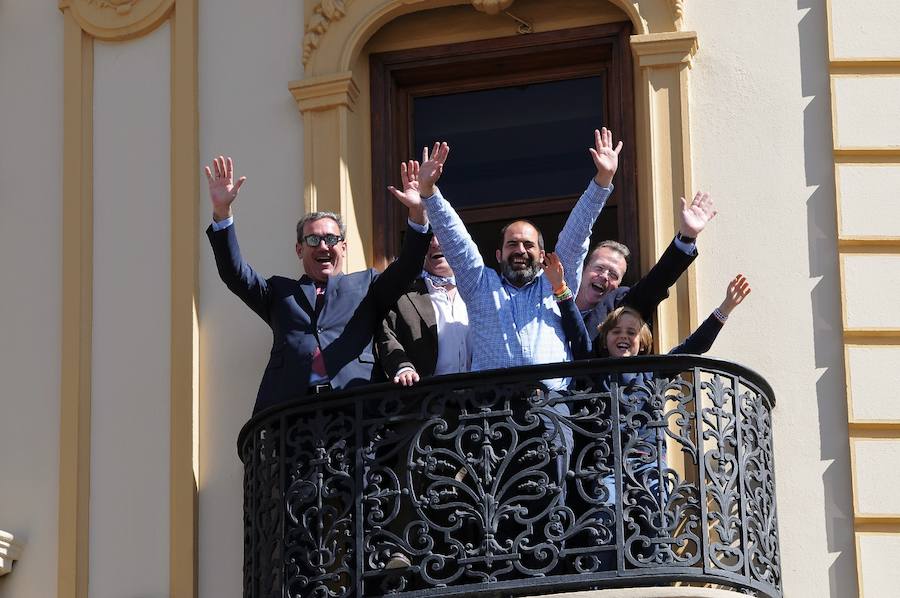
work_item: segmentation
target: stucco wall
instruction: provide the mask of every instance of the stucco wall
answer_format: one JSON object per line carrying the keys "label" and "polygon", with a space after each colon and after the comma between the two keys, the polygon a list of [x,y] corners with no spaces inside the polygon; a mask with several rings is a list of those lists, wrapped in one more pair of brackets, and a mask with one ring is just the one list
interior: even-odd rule
{"label": "stucco wall", "polygon": [[170,60],[171,26],[166,22],[150,34],[128,42],[96,42],[94,50],[94,178],[93,293],[90,542],[90,598],[115,598],[128,595],[163,597],[169,594],[169,426],[171,277],[170,272],[171,221],[170,198],[165,191],[170,185]]}
{"label": "stucco wall", "polygon": [[[729,322],[712,353],[754,367],[772,383],[779,401],[774,418],[781,541],[786,596],[843,598],[856,595],[846,404],[843,389],[835,202],[824,2],[725,3],[718,0],[692,0],[686,4],[686,29],[698,31],[700,46],[690,77],[692,158],[695,187],[713,193],[721,213],[701,239],[697,273],[697,309],[701,317],[720,302],[726,282],[738,271],[749,275],[755,291]],[[0,409],[0,526],[25,542],[23,557],[11,574],[0,579],[0,597],[42,598],[56,593],[61,272],[62,18],[54,2],[8,2],[0,5],[0,115],[4,140],[0,147],[0,253],[2,355]],[[249,177],[235,208],[244,255],[264,274],[296,274],[300,268],[293,250],[293,225],[303,211],[302,122],[287,82],[302,78],[303,2],[288,0],[252,4],[200,1],[199,99],[201,161],[223,153],[235,157],[237,174]],[[241,468],[235,449],[236,435],[250,413],[271,340],[266,325],[229,293],[219,280],[200,229],[200,373],[199,584],[201,597],[239,595],[242,553]],[[151,349],[160,376],[165,376],[166,342],[162,331]],[[157,566],[166,569],[166,539],[145,545]],[[202,229],[210,219],[205,189],[197,199]],[[109,508],[91,513],[98,530],[111,523]],[[161,438],[154,464],[165,463],[167,441]],[[97,146],[97,172],[107,165],[102,144]],[[165,429],[167,413],[153,411],[158,426]],[[158,488],[154,499],[166,503],[168,489]],[[167,181],[157,181],[161,197],[169,196]],[[98,175],[98,206],[104,201],[102,178]],[[367,115],[354,115],[355,122],[366,125]],[[95,350],[103,351],[102,336],[96,337]],[[165,93],[143,99],[164,102]],[[109,314],[98,297],[95,308]]]}
{"label": "stucco wall", "polygon": [[[200,1],[199,54],[200,156],[207,161],[220,153],[234,157],[236,174],[249,177],[234,207],[237,229],[245,258],[263,274],[299,275],[299,263],[294,252],[294,225],[303,212],[301,118],[287,85],[302,76],[301,43],[303,32],[302,2],[287,0],[259,3]],[[249,417],[272,340],[268,326],[226,289],[219,279],[205,235],[200,230],[200,388],[199,573],[200,597],[239,596],[242,580],[242,468],[236,452],[237,433]],[[205,229],[212,217],[204,180],[198,200],[201,226]]]}
{"label": "stucco wall", "polygon": [[0,212],[0,278],[3,282],[0,301],[0,528],[13,534],[24,543],[24,552],[11,573],[0,579],[0,596],[11,598],[45,598],[56,594],[56,572],[61,292],[61,200],[63,27],[54,2],[5,2],[0,5],[0,117]]}
{"label": "stucco wall", "polygon": [[698,307],[704,315],[722,300],[727,281],[738,271],[748,275],[754,290],[726,326],[711,353],[746,364],[768,378],[779,400],[774,415],[779,522],[786,596],[843,598],[856,595],[856,572],[852,530],[847,415],[844,395],[831,133],[825,2],[777,3],[724,3],[713,0],[699,0],[688,3],[686,28],[698,31],[700,47],[691,75],[692,154],[695,186],[713,193],[721,213],[701,239],[698,269]]}

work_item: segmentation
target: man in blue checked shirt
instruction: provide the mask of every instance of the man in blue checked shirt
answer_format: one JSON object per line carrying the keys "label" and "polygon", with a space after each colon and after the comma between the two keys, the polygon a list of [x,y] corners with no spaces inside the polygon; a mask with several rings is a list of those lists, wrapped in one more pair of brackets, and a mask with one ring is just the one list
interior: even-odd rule
{"label": "man in blue checked shirt", "polygon": [[[418,179],[412,161],[409,167],[402,165],[403,191],[389,187],[394,196],[410,205],[420,202],[424,205],[435,234],[441,241],[445,257],[454,271],[458,290],[468,308],[470,325],[473,371],[568,361],[572,360],[551,285],[543,275],[541,265],[544,258],[543,236],[533,224],[525,220],[513,221],[502,229],[502,246],[496,252],[502,275],[487,266],[457,213],[436,187]],[[598,171],[571,212],[559,236],[555,250],[563,266],[568,287],[577,295],[584,260],[587,254],[592,226],[613,189],[612,180],[617,168],[622,142],[613,148],[611,132],[604,128],[595,132],[595,146],[589,150]],[[451,148],[445,143],[435,143],[430,159],[443,165]],[[547,390],[566,389],[567,379],[544,380]],[[429,161],[427,147],[422,160]]]}
{"label": "man in blue checked shirt", "polygon": [[[435,235],[440,239],[445,257],[455,274],[458,291],[468,309],[473,371],[570,361],[572,357],[551,284],[543,274],[544,246],[542,234],[530,221],[518,220],[506,225],[501,232],[502,244],[495,254],[501,266],[501,275],[486,265],[475,244],[456,212],[433,183],[438,177],[420,180],[417,175],[418,163],[401,164],[402,191],[390,186],[390,191],[407,206],[424,205]],[[571,212],[558,238],[555,250],[564,268],[566,283],[573,293],[577,293],[592,227],[613,189],[612,180],[617,170],[622,141],[614,147],[612,133],[604,128],[594,131],[595,144],[589,151],[596,168],[596,174]],[[447,143],[435,143],[430,156],[426,147],[423,153],[423,163],[437,162],[442,170],[450,149]],[[541,381],[548,392],[563,391],[569,384],[568,377]],[[572,448],[571,429],[565,425],[558,427],[569,454]],[[569,460],[565,457],[557,461],[561,483]],[[554,408],[563,416],[568,415],[568,405],[559,402]],[[556,428],[546,415],[542,417],[548,429]],[[558,436],[553,433],[553,445],[559,446]]]}

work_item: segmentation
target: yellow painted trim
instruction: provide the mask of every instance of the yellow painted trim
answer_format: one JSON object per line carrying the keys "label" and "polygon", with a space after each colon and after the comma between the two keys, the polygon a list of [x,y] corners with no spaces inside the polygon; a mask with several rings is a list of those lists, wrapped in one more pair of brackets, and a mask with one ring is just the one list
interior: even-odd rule
{"label": "yellow painted trim", "polygon": [[842,253],[849,254],[881,254],[890,255],[900,253],[900,237],[870,236],[842,236],[838,238],[838,248]]}
{"label": "yellow painted trim", "polygon": [[900,75],[900,58],[860,58],[858,59],[846,59],[832,60],[830,64],[830,73],[833,75],[848,75],[852,76],[857,75]]}
{"label": "yellow painted trim", "polygon": [[59,598],[88,598],[91,441],[92,308],[93,275],[93,185],[93,40],[84,33],[70,11],[64,10],[64,137],[63,141],[62,322],[59,459],[59,477],[57,594]]}
{"label": "yellow painted trim", "polygon": [[172,16],[171,67],[171,217],[172,221],[170,391],[170,596],[193,598],[198,594],[198,519],[199,439],[197,427],[199,406],[199,334],[197,314],[198,262],[198,115],[198,11],[197,0],[177,0],[162,0],[153,14],[126,29],[99,31],[74,10],[80,0],[60,0],[65,19],[63,207],[63,315],[60,458],[58,598],[88,598],[89,538],[92,292],[93,228],[92,198],[93,156],[92,147],[93,35],[119,41],[149,33]]}
{"label": "yellow painted trim", "polygon": [[887,520],[860,518],[855,521],[857,535],[863,534],[880,535],[900,535],[900,521],[892,520]]}
{"label": "yellow painted trim", "polygon": [[851,164],[856,164],[876,166],[890,166],[900,163],[900,152],[889,148],[878,151],[866,150],[858,151],[834,150],[834,156],[836,165]]}
{"label": "yellow painted trim", "polygon": [[676,32],[635,35],[631,36],[631,47],[638,66],[642,68],[656,66],[666,66],[684,63],[691,65],[693,57],[698,49],[697,33],[692,31]]}
{"label": "yellow painted trim", "polygon": [[[847,313],[847,296],[845,280],[845,263],[844,256],[838,252],[838,264],[839,286],[841,310],[841,325],[845,344],[848,340],[848,331],[852,329],[848,326]],[[845,361],[845,363],[845,369],[847,366]]]}
{"label": "yellow painted trim", "polygon": [[867,329],[844,329],[843,334],[844,342],[850,345],[868,346],[875,345],[889,345],[900,344],[900,329]]}
{"label": "yellow painted trim", "polygon": [[199,330],[197,313],[199,276],[198,230],[199,220],[197,203],[200,196],[198,128],[198,0],[178,0],[172,17],[171,54],[171,246],[170,449],[169,596],[181,598],[195,598],[198,593],[198,560],[199,410]]}
{"label": "yellow painted trim", "polygon": [[832,0],[826,0],[826,25],[828,61],[833,62],[835,57],[834,46],[834,38],[832,25],[833,21],[832,14]]}
{"label": "yellow painted trim", "polygon": [[900,421],[888,420],[858,420],[849,422],[849,428],[852,438],[865,439],[887,439],[900,440]]}
{"label": "yellow painted trim", "polygon": [[851,492],[851,502],[854,514],[854,525],[858,517],[860,511],[859,506],[857,469],[856,440],[852,435],[849,439],[850,472],[851,482],[850,486]]}
{"label": "yellow painted trim", "polygon": [[835,76],[829,76],[829,98],[831,110],[832,138],[832,148],[836,156],[839,145],[837,119],[837,100],[835,90]]}
{"label": "yellow painted trim", "polygon": [[836,214],[836,228],[838,239],[843,233],[843,218],[842,213],[843,209],[841,187],[840,169],[838,164],[835,162],[833,171],[834,175]]}
{"label": "yellow painted trim", "polygon": [[360,90],[354,80],[352,71],[289,82],[289,88],[301,113],[317,110],[326,110],[342,106],[353,109],[360,94]]}
{"label": "yellow painted trim", "polygon": [[844,163],[858,162],[885,163],[893,163],[900,160],[900,147],[836,147],[833,151],[835,160]]}
{"label": "yellow painted trim", "polygon": [[[59,0],[59,9],[64,10],[68,9],[83,31],[95,38],[106,41],[123,41],[139,37],[153,31],[169,18],[176,0],[139,0],[132,0],[129,12],[121,15],[115,6],[105,6],[92,0]],[[122,6],[128,6],[127,2]]]}

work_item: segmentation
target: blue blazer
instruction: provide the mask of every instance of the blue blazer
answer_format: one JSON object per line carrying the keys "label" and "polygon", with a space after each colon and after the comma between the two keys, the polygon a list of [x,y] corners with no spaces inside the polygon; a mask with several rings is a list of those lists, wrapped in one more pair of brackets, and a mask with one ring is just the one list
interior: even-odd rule
{"label": "blue blazer", "polygon": [[333,389],[346,389],[379,379],[372,348],[373,334],[387,312],[420,272],[432,236],[408,228],[404,246],[398,258],[380,274],[374,269],[333,276],[327,282],[324,305],[317,318],[315,311],[315,289],[312,279],[304,275],[299,280],[278,276],[263,278],[241,257],[234,224],[220,231],[213,231],[211,225],[206,231],[214,254],[219,274],[225,285],[269,325],[273,334],[273,346],[257,395],[254,412],[293,398],[305,396],[309,387],[312,359],[317,347],[321,347],[327,372]]}
{"label": "blue blazer", "polygon": [[669,296],[668,290],[686,270],[698,255],[695,247],[693,254],[689,255],[680,250],[672,241],[651,270],[633,287],[620,287],[602,298],[600,302],[583,317],[591,340],[595,340],[598,334],[598,326],[603,323],[609,313],[623,305],[628,305],[639,311],[646,322],[651,323],[658,305]]}

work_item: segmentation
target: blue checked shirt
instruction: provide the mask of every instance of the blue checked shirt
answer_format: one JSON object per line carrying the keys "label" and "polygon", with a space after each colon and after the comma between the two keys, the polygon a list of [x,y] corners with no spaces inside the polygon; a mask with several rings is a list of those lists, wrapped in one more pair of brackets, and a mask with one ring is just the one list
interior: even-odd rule
{"label": "blue checked shirt", "polygon": [[[552,292],[551,285],[542,272],[530,283],[520,288],[515,287],[490,268],[486,267],[477,247],[454,209],[436,189],[435,194],[424,200],[429,220],[456,278],[457,288],[467,307],[469,318],[469,341],[473,348],[472,371],[568,361],[573,359],[562,326],[561,316]],[[584,260],[588,251],[591,228],[614,187],[604,188],[592,181],[571,212],[559,236],[555,249],[565,270],[566,284],[577,294]],[[567,378],[544,380],[548,390],[559,390],[568,386]]]}

